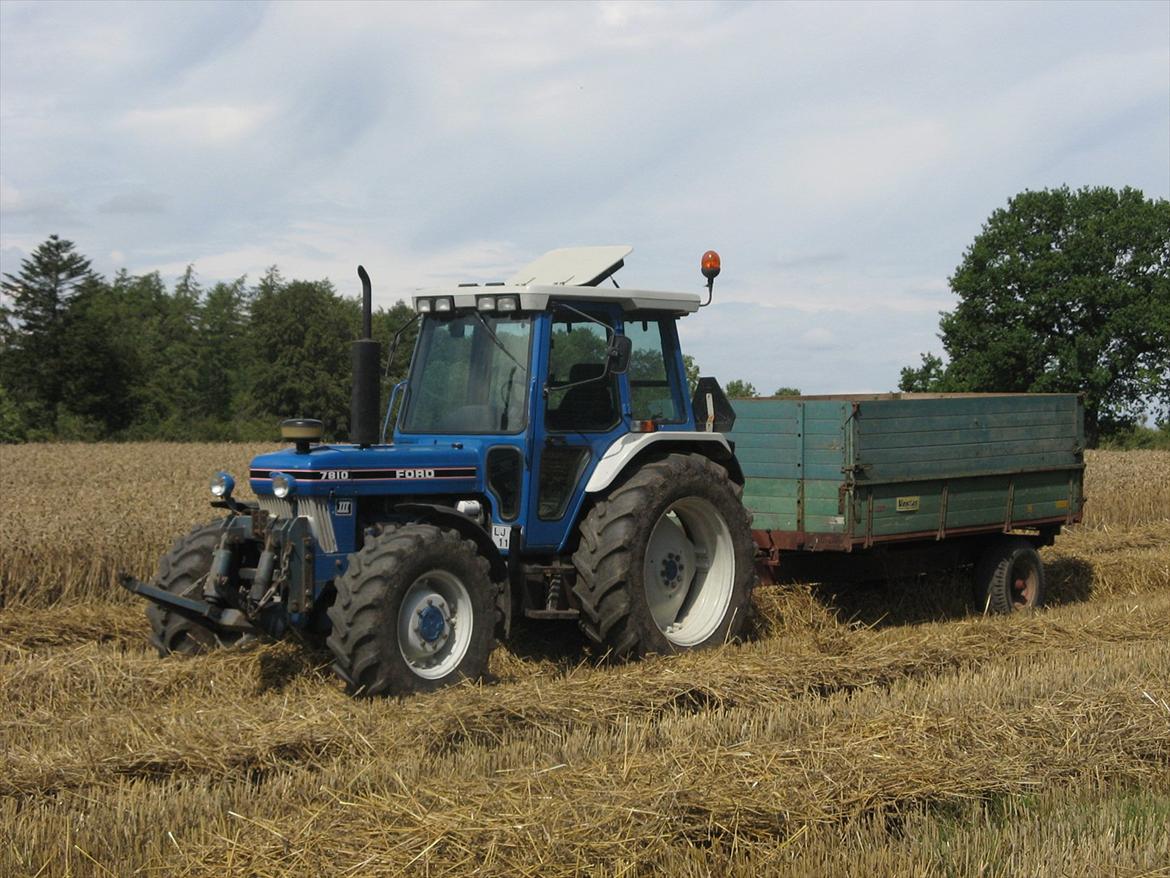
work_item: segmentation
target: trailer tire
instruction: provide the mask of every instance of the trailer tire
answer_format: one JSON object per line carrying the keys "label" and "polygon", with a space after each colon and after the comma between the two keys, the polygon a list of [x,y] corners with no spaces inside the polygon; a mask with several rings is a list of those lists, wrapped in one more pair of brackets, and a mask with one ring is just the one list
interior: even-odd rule
{"label": "trailer tire", "polygon": [[984,550],[975,568],[976,597],[985,611],[1000,614],[1040,608],[1045,602],[1045,579],[1043,565],[1038,552],[1031,542],[1023,538],[1016,537],[997,540]]}
{"label": "trailer tire", "polygon": [[373,696],[429,691],[467,679],[479,679],[486,673],[488,658],[494,646],[496,590],[490,579],[488,561],[480,554],[474,542],[462,538],[457,532],[426,524],[409,524],[369,536],[361,550],[349,556],[347,571],[335,580],[336,596],[327,613],[332,626],[326,642],[335,659],[333,667],[352,695]]}
{"label": "trailer tire", "polygon": [[580,545],[572,559],[577,572],[574,593],[580,606],[580,627],[595,646],[618,658],[634,658],[650,654],[665,654],[720,644],[737,638],[748,616],[755,571],[749,517],[741,502],[742,489],[731,481],[726,470],[700,454],[673,454],[639,468],[592,508],[580,525]]}
{"label": "trailer tire", "polygon": [[[213,553],[218,545],[222,528],[222,520],[217,520],[194,528],[190,533],[176,541],[169,552],[161,558],[156,583],[158,587],[178,596],[201,598],[203,581],[211,567]],[[151,627],[151,642],[162,657],[173,654],[193,655],[217,648],[235,646],[252,639],[253,635],[239,634],[218,634],[195,622],[152,603],[147,607],[146,614]]]}

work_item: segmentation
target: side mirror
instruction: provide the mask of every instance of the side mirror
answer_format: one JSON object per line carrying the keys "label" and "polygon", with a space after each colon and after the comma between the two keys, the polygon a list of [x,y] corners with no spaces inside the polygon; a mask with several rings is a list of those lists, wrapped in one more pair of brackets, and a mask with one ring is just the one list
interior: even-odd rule
{"label": "side mirror", "polygon": [[607,372],[615,374],[624,374],[628,369],[632,353],[632,340],[627,336],[615,334],[612,338],[607,350]]}

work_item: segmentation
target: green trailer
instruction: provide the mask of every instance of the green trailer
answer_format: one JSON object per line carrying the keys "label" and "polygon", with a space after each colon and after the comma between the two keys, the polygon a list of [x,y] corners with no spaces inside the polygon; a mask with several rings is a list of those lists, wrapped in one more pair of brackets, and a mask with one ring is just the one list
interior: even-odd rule
{"label": "green trailer", "polygon": [[1043,572],[1036,549],[1051,543],[1064,525],[1080,521],[1083,507],[1083,403],[1072,394],[876,394],[735,400],[732,404],[736,417],[729,436],[745,477],[743,502],[750,514],[764,582],[798,579],[867,579],[909,574],[943,566],[975,565],[979,587],[991,608],[1004,611],[1043,602]]}

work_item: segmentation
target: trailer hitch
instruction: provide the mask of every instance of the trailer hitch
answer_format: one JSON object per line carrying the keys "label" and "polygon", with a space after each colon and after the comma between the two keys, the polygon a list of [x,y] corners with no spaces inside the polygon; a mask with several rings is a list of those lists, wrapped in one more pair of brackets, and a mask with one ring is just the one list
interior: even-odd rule
{"label": "trailer hitch", "polygon": [[215,606],[205,601],[182,597],[142,582],[129,574],[124,573],[119,576],[119,583],[129,591],[147,599],[170,611],[190,620],[219,634],[233,634],[255,632],[254,626],[240,610]]}

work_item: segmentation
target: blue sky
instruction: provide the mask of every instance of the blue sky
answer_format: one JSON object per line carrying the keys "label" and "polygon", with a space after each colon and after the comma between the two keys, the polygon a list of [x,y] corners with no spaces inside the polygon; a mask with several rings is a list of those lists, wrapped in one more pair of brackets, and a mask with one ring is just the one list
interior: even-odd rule
{"label": "blue sky", "polygon": [[331,278],[343,293],[357,293],[356,264],[366,264],[382,304],[438,282],[500,279],[549,248],[579,244],[628,243],[636,248],[619,277],[624,286],[700,290],[699,255],[712,246],[724,257],[714,305],[682,322],[682,339],[708,374],[750,380],[762,391],[788,384],[809,392],[888,391],[921,351],[938,350],[938,311],[954,306],[946,281],[987,216],[1020,190],[1061,185],[1133,185],[1152,197],[1170,197],[1170,3],[668,4],[22,3],[0,2],[0,269],[7,272],[52,232],[73,240],[102,273],[159,271],[171,278],[192,262],[204,282],[257,274],[276,263],[287,277]]}

